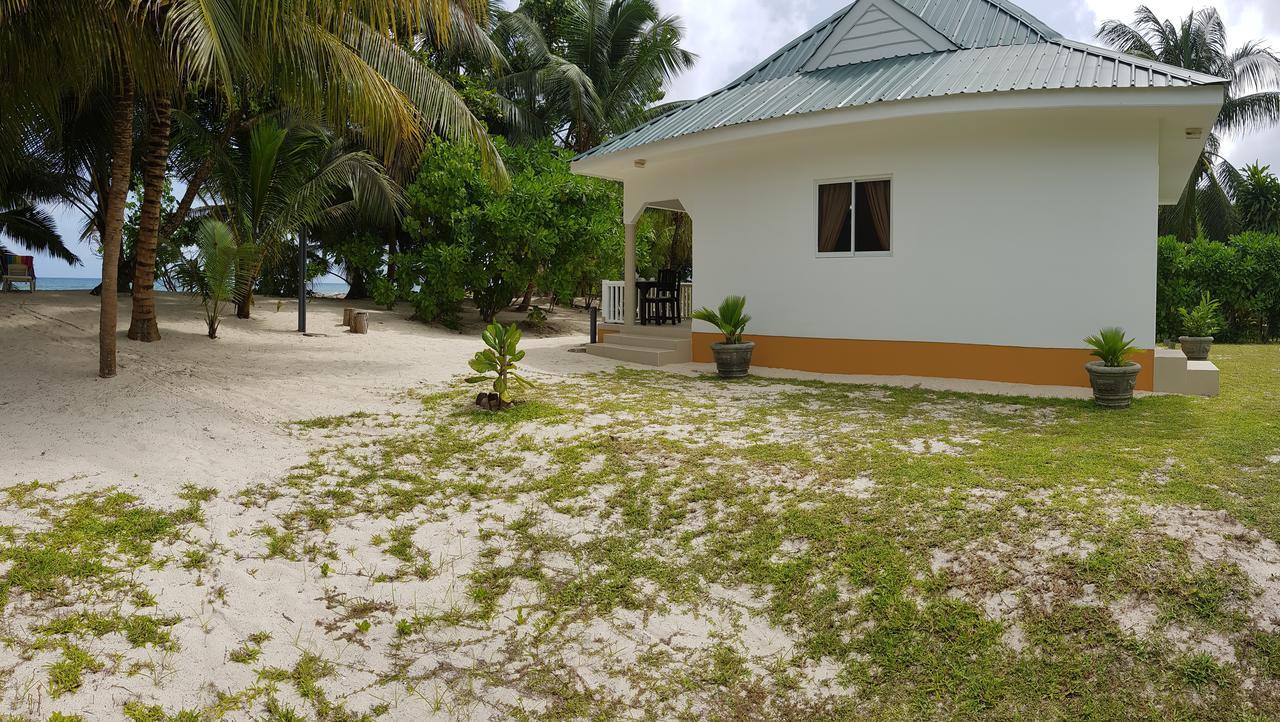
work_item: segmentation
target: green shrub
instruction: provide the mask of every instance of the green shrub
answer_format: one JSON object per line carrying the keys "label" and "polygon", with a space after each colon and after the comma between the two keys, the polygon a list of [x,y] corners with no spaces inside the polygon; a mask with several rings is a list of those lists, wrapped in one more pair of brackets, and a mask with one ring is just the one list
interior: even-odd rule
{"label": "green shrub", "polygon": [[1268,341],[1280,326],[1280,234],[1244,233],[1231,238],[1225,243],[1199,239],[1187,244],[1168,236],[1158,241],[1157,333],[1160,338],[1176,338],[1184,333],[1180,309],[1197,307],[1206,292],[1220,303],[1221,332],[1215,335],[1222,342]]}
{"label": "green shrub", "polygon": [[569,168],[571,153],[555,147],[548,141],[527,145],[509,144],[501,138],[494,138],[511,178],[511,188],[501,191],[484,180],[478,150],[468,145],[433,141],[421,157],[418,175],[406,189],[407,207],[402,221],[407,238],[400,239],[400,253],[393,259],[397,272],[395,295],[411,299],[419,319],[456,325],[464,300],[470,297],[487,323],[531,285],[562,300],[599,293],[600,279],[613,268],[622,266],[621,188],[615,183],[574,175]]}

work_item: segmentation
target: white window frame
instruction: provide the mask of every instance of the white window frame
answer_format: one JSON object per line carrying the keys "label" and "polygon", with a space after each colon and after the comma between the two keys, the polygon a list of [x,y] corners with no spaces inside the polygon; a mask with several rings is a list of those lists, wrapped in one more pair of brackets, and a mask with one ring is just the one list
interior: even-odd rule
{"label": "white window frame", "polygon": [[865,182],[886,181],[890,182],[890,251],[856,251],[856,236],[857,218],[856,203],[857,199],[856,187],[852,189],[850,214],[851,222],[850,251],[822,252],[815,249],[815,257],[820,259],[843,258],[881,258],[892,257],[896,246],[894,229],[895,225],[897,197],[894,191],[894,180],[892,174],[880,174],[840,178],[820,179],[814,181],[812,196],[813,200],[812,223],[810,242],[817,243],[820,226],[821,198],[820,191],[821,186],[845,183],[854,184]]}

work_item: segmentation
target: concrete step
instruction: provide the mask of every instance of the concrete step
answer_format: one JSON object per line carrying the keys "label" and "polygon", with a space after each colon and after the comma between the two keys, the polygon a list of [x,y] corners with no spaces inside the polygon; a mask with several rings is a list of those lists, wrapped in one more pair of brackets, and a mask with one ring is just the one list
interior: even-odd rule
{"label": "concrete step", "polygon": [[1220,393],[1220,371],[1211,361],[1188,361],[1184,353],[1177,349],[1156,349],[1154,387],[1157,392],[1177,394],[1214,397]]}
{"label": "concrete step", "polygon": [[587,354],[632,363],[654,366],[687,362],[691,360],[691,352],[687,350],[656,348],[649,346],[638,346],[615,343],[602,343],[587,345]]}
{"label": "concrete step", "polygon": [[1188,361],[1184,380],[1184,393],[1192,395],[1215,397],[1220,394],[1220,373],[1216,365],[1209,361]]}
{"label": "concrete step", "polygon": [[623,333],[605,335],[602,339],[603,344],[645,347],[667,350],[681,350],[691,346],[692,340],[687,337],[682,337],[659,335],[636,334],[625,332]]}
{"label": "concrete step", "polygon": [[656,324],[647,325],[641,325],[637,323],[629,327],[619,324],[607,324],[602,327],[606,332],[623,333],[630,335],[653,337],[686,338],[692,338],[692,328],[690,324],[673,325],[667,324],[660,325]]}

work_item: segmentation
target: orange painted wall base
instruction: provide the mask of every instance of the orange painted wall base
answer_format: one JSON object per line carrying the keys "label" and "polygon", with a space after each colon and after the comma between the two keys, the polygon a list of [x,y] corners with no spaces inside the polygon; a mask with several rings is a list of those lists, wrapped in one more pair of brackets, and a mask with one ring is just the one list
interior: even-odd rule
{"label": "orange painted wall base", "polygon": [[[950,343],[805,338],[773,336],[747,336],[744,340],[756,342],[752,363],[756,366],[821,373],[855,375],[937,377],[1041,385],[1088,387],[1089,381],[1084,365],[1093,359],[1088,350],[1020,347]],[[710,346],[723,337],[710,333],[694,333],[693,354],[694,362],[709,363],[714,361]],[[1143,366],[1137,382],[1137,390],[1150,391],[1153,387],[1154,351],[1145,350],[1132,357]]]}

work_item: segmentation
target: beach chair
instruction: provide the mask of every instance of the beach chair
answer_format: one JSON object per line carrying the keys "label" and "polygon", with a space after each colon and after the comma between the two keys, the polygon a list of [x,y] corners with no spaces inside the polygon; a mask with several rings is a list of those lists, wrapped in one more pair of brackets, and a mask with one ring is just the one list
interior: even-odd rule
{"label": "beach chair", "polygon": [[[10,261],[0,278],[0,288],[7,292],[13,290],[13,283],[26,284],[29,292],[34,292],[36,288],[36,279],[31,265],[22,262]],[[22,257],[24,261],[27,257]]]}

